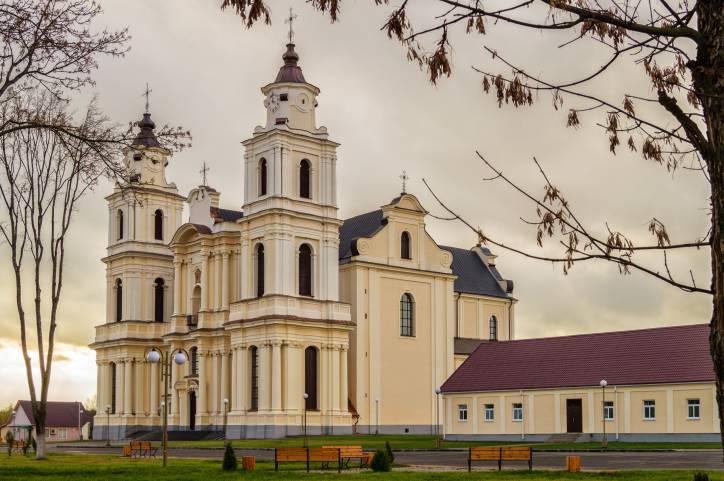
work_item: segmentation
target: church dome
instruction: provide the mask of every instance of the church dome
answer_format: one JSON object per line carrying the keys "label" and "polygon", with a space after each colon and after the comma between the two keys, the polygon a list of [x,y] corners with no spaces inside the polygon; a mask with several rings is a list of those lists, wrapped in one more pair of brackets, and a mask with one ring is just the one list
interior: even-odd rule
{"label": "church dome", "polygon": [[155,128],[155,124],[151,118],[150,113],[144,113],[142,120],[137,123],[140,128],[140,130],[132,144],[134,146],[157,147],[161,147],[153,131]]}
{"label": "church dome", "polygon": [[282,57],[284,61],[284,65],[280,69],[274,83],[306,83],[306,82],[301,69],[297,64],[300,56],[294,51],[295,44],[288,42],[286,51]]}

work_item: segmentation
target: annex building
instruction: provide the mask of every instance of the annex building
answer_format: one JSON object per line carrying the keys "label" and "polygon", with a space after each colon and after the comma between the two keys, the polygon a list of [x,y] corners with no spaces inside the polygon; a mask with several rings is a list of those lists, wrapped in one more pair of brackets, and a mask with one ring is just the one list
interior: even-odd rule
{"label": "annex building", "polygon": [[[347,219],[338,219],[337,146],[325,127],[318,127],[315,116],[320,89],[305,80],[294,45],[289,43],[276,79],[261,89],[266,117],[245,142],[239,167],[243,174],[244,203],[241,211],[221,208],[220,193],[205,183],[183,196],[167,177],[171,154],[158,142],[150,113],[144,113],[135,142],[123,152],[131,176],[108,196],[108,243],[106,265],[107,312],[91,346],[97,353],[99,414],[95,420],[96,437],[122,438],[161,427],[161,403],[168,403],[171,430],[226,431],[230,438],[271,437],[300,434],[305,413],[310,433],[436,433],[436,391],[481,339],[509,340],[515,333],[513,282],[503,279],[495,265],[495,256],[482,246],[469,249],[439,246],[425,229],[426,210],[413,195],[404,192],[381,202],[381,208]],[[188,363],[171,365],[167,396],[165,400],[160,365],[146,361],[150,349],[187,353]],[[182,219],[185,204],[190,217]]]}

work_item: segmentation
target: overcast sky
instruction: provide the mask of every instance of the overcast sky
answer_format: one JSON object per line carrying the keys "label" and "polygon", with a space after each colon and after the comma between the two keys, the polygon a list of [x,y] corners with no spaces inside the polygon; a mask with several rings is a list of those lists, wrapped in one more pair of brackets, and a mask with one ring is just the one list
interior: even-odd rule
{"label": "overcast sky", "polygon": [[[259,88],[273,80],[282,62],[287,27],[282,21],[291,3],[299,15],[295,25],[297,50],[306,80],[321,88],[317,118],[337,143],[340,217],[345,218],[378,208],[400,193],[400,174],[405,169],[412,179],[408,188],[432,214],[442,213],[420,180],[426,178],[442,199],[490,236],[536,252],[535,230],[519,220],[535,218],[534,208],[502,183],[482,180],[491,175],[474,155],[477,149],[532,192],[542,192],[542,185],[531,159],[536,156],[585,222],[597,232],[604,233],[606,223],[646,243],[648,222],[653,216],[667,224],[673,242],[691,241],[707,232],[708,187],[698,173],[682,170],[672,173],[621,148],[617,157],[609,154],[607,140],[592,117],[583,116],[580,130],[565,129],[566,108],[554,112],[549,97],[526,109],[498,108],[494,96],[483,95],[480,79],[470,67],[501,68],[482,52],[483,45],[500,50],[511,60],[554,81],[570,80],[596,69],[604,62],[603,50],[589,43],[558,49],[557,45],[570,38],[571,33],[541,33],[501,25],[489,26],[487,36],[452,34],[454,75],[432,86],[416,66],[406,61],[404,49],[379,31],[387,10],[371,7],[372,1],[345,2],[340,23],[334,24],[301,1],[273,2],[273,25],[245,29],[231,12],[219,12],[217,0],[116,0],[101,2],[106,10],[97,27],[130,27],[131,49],[123,59],[101,59],[95,86],[80,95],[78,106],[95,94],[107,115],[122,124],[140,118],[146,81],[151,85],[151,112],[157,124],[181,125],[193,132],[193,147],[173,156],[167,174],[184,195],[200,182],[201,162],[210,164],[209,184],[222,192],[222,207],[239,209],[243,200],[242,148],[241,144],[266,117]],[[556,267],[493,248],[501,274],[515,281],[517,338],[709,322],[711,299],[706,295],[686,293],[642,275],[621,276],[613,264],[580,264],[567,277]],[[50,399],[83,401],[95,392],[95,356],[86,346],[94,339],[94,326],[105,321],[105,271],[100,258],[105,255],[109,185],[102,185],[86,198],[78,212],[67,254],[67,271],[57,337],[61,344],[53,374]],[[10,362],[0,363],[0,404],[29,397],[19,351],[13,288],[5,255],[0,277],[0,356]],[[651,94],[638,66],[626,62],[590,88],[620,104],[624,93]],[[474,234],[459,224],[428,218],[428,231],[441,244],[470,248],[477,241]],[[698,285],[709,285],[707,251],[682,254],[669,260],[675,273],[687,279],[691,268]],[[431,1],[417,16],[421,20],[443,12]]]}

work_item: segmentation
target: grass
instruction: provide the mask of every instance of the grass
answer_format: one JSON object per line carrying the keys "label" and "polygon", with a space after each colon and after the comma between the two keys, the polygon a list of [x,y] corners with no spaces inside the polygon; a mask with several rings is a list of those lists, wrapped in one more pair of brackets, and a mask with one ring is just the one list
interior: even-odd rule
{"label": "grass", "polygon": [[[246,473],[242,472],[228,473],[221,471],[221,460],[170,459],[168,468],[164,469],[160,460],[131,460],[113,456],[91,455],[50,455],[47,460],[37,461],[30,457],[0,455],[0,478],[4,481],[77,481],[140,481],[144,480],[159,481],[175,480],[182,481],[236,480],[240,479],[285,481],[301,479],[350,480],[374,480],[409,481],[426,480],[449,481],[467,480],[471,481],[512,480],[543,481],[566,480],[649,481],[692,481],[693,471],[637,471],[582,473],[569,473],[558,471],[533,471],[475,472],[471,474],[464,472],[431,473],[427,472],[410,472],[374,473],[367,470],[355,473],[345,472],[338,474],[331,470],[307,474],[301,466],[293,466],[274,473],[272,463],[262,462],[257,464],[257,471]],[[711,481],[724,481],[724,472],[709,473]]]}

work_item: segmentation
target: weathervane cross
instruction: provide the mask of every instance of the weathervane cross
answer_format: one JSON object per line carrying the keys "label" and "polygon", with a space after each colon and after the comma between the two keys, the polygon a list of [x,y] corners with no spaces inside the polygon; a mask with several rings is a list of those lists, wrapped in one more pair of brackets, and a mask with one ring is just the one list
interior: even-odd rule
{"label": "weathervane cross", "polygon": [[207,174],[210,169],[204,160],[202,169],[198,172],[203,175],[202,176],[202,184],[203,186],[207,186]]}
{"label": "weathervane cross", "polygon": [[145,96],[145,113],[149,113],[149,98],[150,94],[152,91],[149,87],[148,83],[146,83],[146,88],[142,96]]}
{"label": "weathervane cross", "polygon": [[285,23],[289,23],[289,43],[293,43],[293,37],[294,33],[293,28],[293,21],[299,16],[293,13],[293,9],[291,6],[289,9],[289,16],[285,21]]}
{"label": "weathervane cross", "polygon": [[406,193],[406,191],[407,181],[411,178],[407,175],[406,170],[403,170],[403,174],[398,177],[402,180],[402,193]]}

